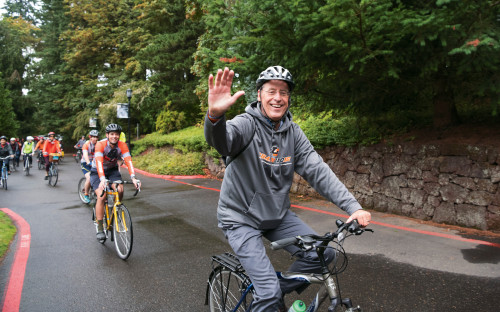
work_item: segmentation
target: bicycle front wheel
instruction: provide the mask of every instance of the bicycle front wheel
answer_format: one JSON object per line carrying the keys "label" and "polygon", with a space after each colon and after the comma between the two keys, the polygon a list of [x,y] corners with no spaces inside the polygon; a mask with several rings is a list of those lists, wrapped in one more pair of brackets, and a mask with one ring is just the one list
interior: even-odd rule
{"label": "bicycle front wheel", "polygon": [[[253,287],[245,294],[245,292],[249,286],[249,280],[245,274],[234,272],[224,267],[217,267],[209,280],[209,294],[208,301],[210,312],[224,312],[239,311],[243,312],[248,310],[253,301],[254,293]],[[240,305],[236,311],[235,308],[240,300],[242,300]],[[242,298],[243,295],[246,297]]]}
{"label": "bicycle front wheel", "polygon": [[29,174],[29,168],[30,170],[29,163],[29,159],[26,157],[24,160],[24,173],[27,177]]}
{"label": "bicycle front wheel", "polygon": [[58,171],[56,167],[51,167],[49,170],[49,185],[55,187],[58,181]]}
{"label": "bicycle front wheel", "polygon": [[6,170],[2,170],[2,178],[1,176],[2,184],[2,189],[3,187],[6,191],[7,189],[7,174]]}
{"label": "bicycle front wheel", "polygon": [[132,250],[133,240],[133,234],[132,221],[131,217],[127,208],[123,204],[116,207],[116,218],[114,218],[113,235],[115,246],[116,251],[119,257],[124,260],[130,256]]}
{"label": "bicycle front wheel", "polygon": [[44,158],[42,157],[38,157],[38,169],[41,170],[43,169],[45,164],[44,163]]}

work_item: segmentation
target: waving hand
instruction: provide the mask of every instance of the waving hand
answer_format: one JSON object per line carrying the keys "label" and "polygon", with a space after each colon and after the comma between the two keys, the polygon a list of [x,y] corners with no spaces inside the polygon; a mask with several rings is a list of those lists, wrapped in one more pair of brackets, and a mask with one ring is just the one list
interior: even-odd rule
{"label": "waving hand", "polygon": [[229,70],[227,67],[223,70],[219,69],[215,78],[211,73],[208,80],[209,90],[208,102],[209,108],[209,115],[216,117],[222,116],[243,94],[244,96],[244,91],[239,91],[232,95],[231,94],[231,87],[233,80],[234,74],[234,70]]}

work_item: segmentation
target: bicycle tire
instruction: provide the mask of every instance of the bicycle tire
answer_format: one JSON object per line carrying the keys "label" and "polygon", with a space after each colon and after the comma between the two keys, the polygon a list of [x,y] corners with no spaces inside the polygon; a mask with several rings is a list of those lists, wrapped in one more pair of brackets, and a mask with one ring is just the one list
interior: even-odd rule
{"label": "bicycle tire", "polygon": [[52,166],[49,170],[49,185],[55,187],[58,181],[58,172],[56,167],[54,166]]}
{"label": "bicycle tire", "polygon": [[[209,289],[208,304],[211,312],[230,312],[235,309],[244,292],[249,286],[249,279],[246,274],[239,272],[235,272],[223,266],[218,266],[213,272],[209,279]],[[253,287],[246,295],[241,304],[236,311],[240,312],[247,311],[247,310],[253,301],[254,295]]]}
{"label": "bicycle tire", "polygon": [[26,156],[26,159],[24,161],[24,173],[27,177],[29,174],[29,160]]}
{"label": "bicycle tire", "polygon": [[43,169],[44,165],[42,162],[44,161],[44,158],[42,157],[38,157],[38,169],[41,170]]}
{"label": "bicycle tire", "polygon": [[116,215],[117,216],[113,215],[113,237],[116,251],[118,255],[121,259],[126,260],[130,255],[132,250],[133,242],[133,231],[132,220],[129,212],[127,208],[122,204],[116,207]]}
{"label": "bicycle tire", "polygon": [[84,189],[86,181],[86,178],[84,177],[80,179],[78,185],[78,192],[79,198],[84,204],[88,205],[93,204],[95,196],[95,194],[92,189],[91,187],[89,190],[89,194],[90,200],[88,203],[85,199],[85,193]]}
{"label": "bicycle tire", "polygon": [[6,190],[8,189],[7,187],[7,183],[6,170],[2,170],[2,178],[1,176],[2,182],[2,188]]}

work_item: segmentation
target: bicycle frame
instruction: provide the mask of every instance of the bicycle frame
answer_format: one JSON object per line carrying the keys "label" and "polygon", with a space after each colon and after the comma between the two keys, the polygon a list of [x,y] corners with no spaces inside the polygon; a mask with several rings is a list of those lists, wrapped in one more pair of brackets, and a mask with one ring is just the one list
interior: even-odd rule
{"label": "bicycle frame", "polygon": [[[121,205],[121,203],[119,199],[119,195],[118,190],[113,189],[111,190],[108,188],[105,193],[106,193],[106,196],[110,195],[114,197],[114,203],[110,213],[109,205],[107,199],[105,202],[104,208],[104,212],[106,215],[106,230],[110,230],[110,227],[113,221],[115,223],[114,226],[118,227],[117,215],[117,211],[116,207],[120,205]],[[126,226],[126,224],[124,224],[125,229],[126,231],[128,230]],[[112,216],[112,218],[109,217]]]}

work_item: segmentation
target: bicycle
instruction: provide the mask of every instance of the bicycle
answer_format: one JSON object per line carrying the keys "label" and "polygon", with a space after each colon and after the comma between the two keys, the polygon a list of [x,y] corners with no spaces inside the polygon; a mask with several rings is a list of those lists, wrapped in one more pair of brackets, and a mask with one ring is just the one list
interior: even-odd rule
{"label": "bicycle", "polygon": [[[118,180],[111,183],[111,188],[108,182],[106,188],[102,193],[101,197],[106,194],[104,209],[103,224],[106,237],[102,240],[98,241],[103,245],[108,237],[114,242],[116,253],[122,260],[126,260],[131,254],[133,242],[133,233],[132,220],[129,212],[125,205],[122,204],[119,199],[119,194],[116,187],[121,184],[130,184],[131,182]],[[98,232],[95,205],[94,204],[92,220],[94,221],[97,233]],[[140,191],[140,181],[137,180],[139,186],[133,196],[135,197]],[[109,208],[110,200],[113,204],[111,212]]]}
{"label": "bicycle", "polygon": [[44,156],[43,158],[43,153],[42,151],[38,151],[37,159],[38,163],[38,169],[41,170],[45,167],[44,162],[45,164]]}
{"label": "bicycle", "polygon": [[48,180],[48,184],[53,187],[55,187],[58,181],[58,164],[59,154],[57,153],[53,153],[49,154],[49,163],[50,163],[48,175],[49,179]]}
{"label": "bicycle", "polygon": [[7,179],[8,181],[8,177],[7,162],[12,158],[9,156],[1,158],[0,158],[3,162],[1,170],[1,174],[0,183],[3,189],[7,190],[8,188]]}
{"label": "bicycle", "polygon": [[32,155],[28,153],[24,153],[23,155],[23,159],[24,173],[27,177],[29,174],[30,166],[29,157]]}
{"label": "bicycle", "polygon": [[74,156],[76,163],[80,163],[82,158],[82,149],[78,149],[76,154]]}
{"label": "bicycle", "polygon": [[[318,284],[322,285],[306,311],[311,312],[317,311],[324,301],[329,300],[328,312],[343,311],[347,312],[362,311],[359,306],[353,307],[351,299],[341,297],[340,288],[338,281],[338,274],[342,273],[347,267],[347,256],[342,246],[346,237],[354,235],[360,235],[366,231],[374,232],[370,229],[361,229],[356,221],[346,223],[337,219],[336,224],[338,228],[335,232],[329,232],[322,236],[316,235],[297,236],[283,239],[271,243],[271,248],[275,250],[294,245],[304,251],[317,250],[323,273],[276,272],[279,279],[299,280],[311,284]],[[207,285],[205,305],[209,306],[211,312],[221,311],[226,312],[251,311],[255,292],[251,281],[236,256],[227,252],[223,254],[212,256],[212,270]],[[328,248],[333,248],[335,252],[335,258],[331,270],[325,261],[324,252]],[[335,245],[330,247],[329,243]]]}

